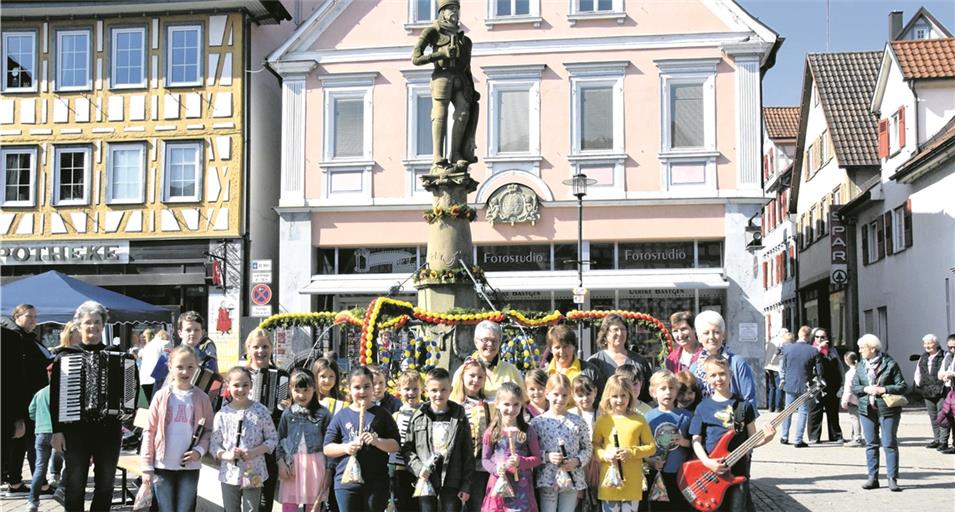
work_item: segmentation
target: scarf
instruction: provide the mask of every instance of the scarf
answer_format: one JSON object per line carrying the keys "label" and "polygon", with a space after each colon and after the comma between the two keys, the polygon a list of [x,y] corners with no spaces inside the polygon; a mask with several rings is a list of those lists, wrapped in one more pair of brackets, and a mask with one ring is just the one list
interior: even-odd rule
{"label": "scarf", "polygon": [[[875,385],[877,377],[877,371],[882,361],[882,354],[881,352],[876,356],[868,360],[864,360],[868,385]],[[869,395],[869,407],[876,407],[876,395]]]}
{"label": "scarf", "polygon": [[459,24],[450,22],[439,18],[439,19],[434,22],[435,27],[446,35],[451,36],[457,35],[461,32]]}
{"label": "scarf", "polygon": [[828,343],[827,345],[819,347],[819,344],[814,344],[815,348],[817,348],[824,357],[828,357],[829,347]]}

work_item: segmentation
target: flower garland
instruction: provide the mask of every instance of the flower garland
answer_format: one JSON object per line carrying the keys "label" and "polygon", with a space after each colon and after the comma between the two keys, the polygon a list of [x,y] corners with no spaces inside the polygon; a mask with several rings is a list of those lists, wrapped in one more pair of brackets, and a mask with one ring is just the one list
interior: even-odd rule
{"label": "flower garland", "polygon": [[556,310],[549,314],[537,319],[533,319],[529,318],[520,311],[510,309],[506,311],[507,316],[514,320],[519,324],[525,327],[539,327],[555,325],[564,316],[561,312]]}
{"label": "flower garland", "polygon": [[[460,266],[448,268],[443,270],[432,269],[426,265],[415,273],[412,281],[416,285],[423,283],[436,284],[450,284],[460,282],[470,282],[471,279],[466,269]],[[485,282],[484,270],[475,265],[470,267],[470,272],[478,282]]]}
{"label": "flower garland", "polygon": [[415,307],[412,314],[415,318],[429,324],[456,325],[475,325],[485,320],[491,320],[499,323],[505,321],[505,315],[501,312],[487,312],[468,314],[435,313],[426,311]]}
{"label": "flower garland", "polygon": [[538,367],[540,362],[540,350],[536,345],[532,337],[525,335],[519,335],[509,339],[501,344],[500,355],[501,359],[514,365],[522,372]]}
{"label": "flower garland", "polygon": [[428,223],[431,224],[445,217],[465,219],[469,221],[474,221],[477,216],[477,210],[465,204],[454,204],[447,208],[436,206],[423,212],[423,216]]}
{"label": "flower garland", "polygon": [[373,361],[375,350],[374,337],[378,325],[377,321],[384,308],[393,311],[400,311],[411,310],[414,308],[411,303],[394,299],[387,297],[377,297],[371,301],[365,313],[365,316],[360,337],[361,343],[359,350],[359,364],[365,365]]}
{"label": "flower garland", "polygon": [[409,346],[403,350],[402,355],[403,357],[400,366],[402,370],[409,369],[417,370],[422,373],[426,373],[438,365],[440,360],[440,352],[437,342],[429,337],[419,337],[409,340]]}

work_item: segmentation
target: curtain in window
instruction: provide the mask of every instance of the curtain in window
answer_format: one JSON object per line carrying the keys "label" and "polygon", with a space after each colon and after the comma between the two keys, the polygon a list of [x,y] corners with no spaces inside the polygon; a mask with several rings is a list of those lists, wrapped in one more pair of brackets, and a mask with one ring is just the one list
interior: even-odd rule
{"label": "curtain in window", "polygon": [[431,155],[433,150],[431,118],[432,100],[430,96],[418,96],[416,102],[417,103],[416,110],[416,155]]}
{"label": "curtain in window", "polygon": [[613,100],[611,87],[605,88],[586,88],[581,90],[581,150],[607,150],[613,148]]}
{"label": "curtain in window", "polygon": [[335,118],[334,129],[334,157],[361,157],[363,153],[363,100],[359,99],[335,100],[334,114]]}
{"label": "curtain in window", "polygon": [[675,148],[690,147],[702,147],[704,143],[703,120],[703,89],[701,84],[673,84],[671,88],[671,147]]}
{"label": "curtain in window", "polygon": [[499,114],[500,118],[498,148],[499,152],[529,152],[529,95],[527,91],[499,91]]}

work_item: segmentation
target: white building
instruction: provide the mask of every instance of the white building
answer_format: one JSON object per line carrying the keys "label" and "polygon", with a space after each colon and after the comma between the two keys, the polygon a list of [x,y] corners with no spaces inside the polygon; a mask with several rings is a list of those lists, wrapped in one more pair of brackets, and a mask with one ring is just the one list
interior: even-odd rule
{"label": "white building", "polygon": [[893,41],[884,49],[875,92],[870,103],[870,111],[878,117],[878,147],[881,171],[861,195],[844,207],[845,215],[854,222],[856,244],[854,254],[857,265],[858,314],[861,331],[879,335],[884,347],[903,367],[907,376],[915,369],[907,356],[921,351],[921,336],[930,332],[942,337],[955,330],[955,315],[952,304],[955,288],[955,204],[951,197],[955,187],[955,61],[955,38]]}
{"label": "white building", "polygon": [[782,327],[793,330],[797,327],[798,313],[795,276],[796,272],[796,229],[788,209],[793,162],[799,125],[799,107],[763,107],[763,173],[764,189],[771,198],[761,213],[762,248],[759,253],[760,268],[764,290],[762,308],[765,319],[765,332],[770,336]]}

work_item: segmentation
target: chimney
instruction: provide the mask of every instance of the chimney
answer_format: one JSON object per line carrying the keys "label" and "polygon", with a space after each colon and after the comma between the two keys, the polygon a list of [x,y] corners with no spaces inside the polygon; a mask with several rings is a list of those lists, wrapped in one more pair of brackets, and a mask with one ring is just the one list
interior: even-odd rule
{"label": "chimney", "polygon": [[903,11],[893,11],[889,13],[888,31],[889,29],[888,38],[889,41],[894,41],[899,37],[902,29],[903,15]]}

